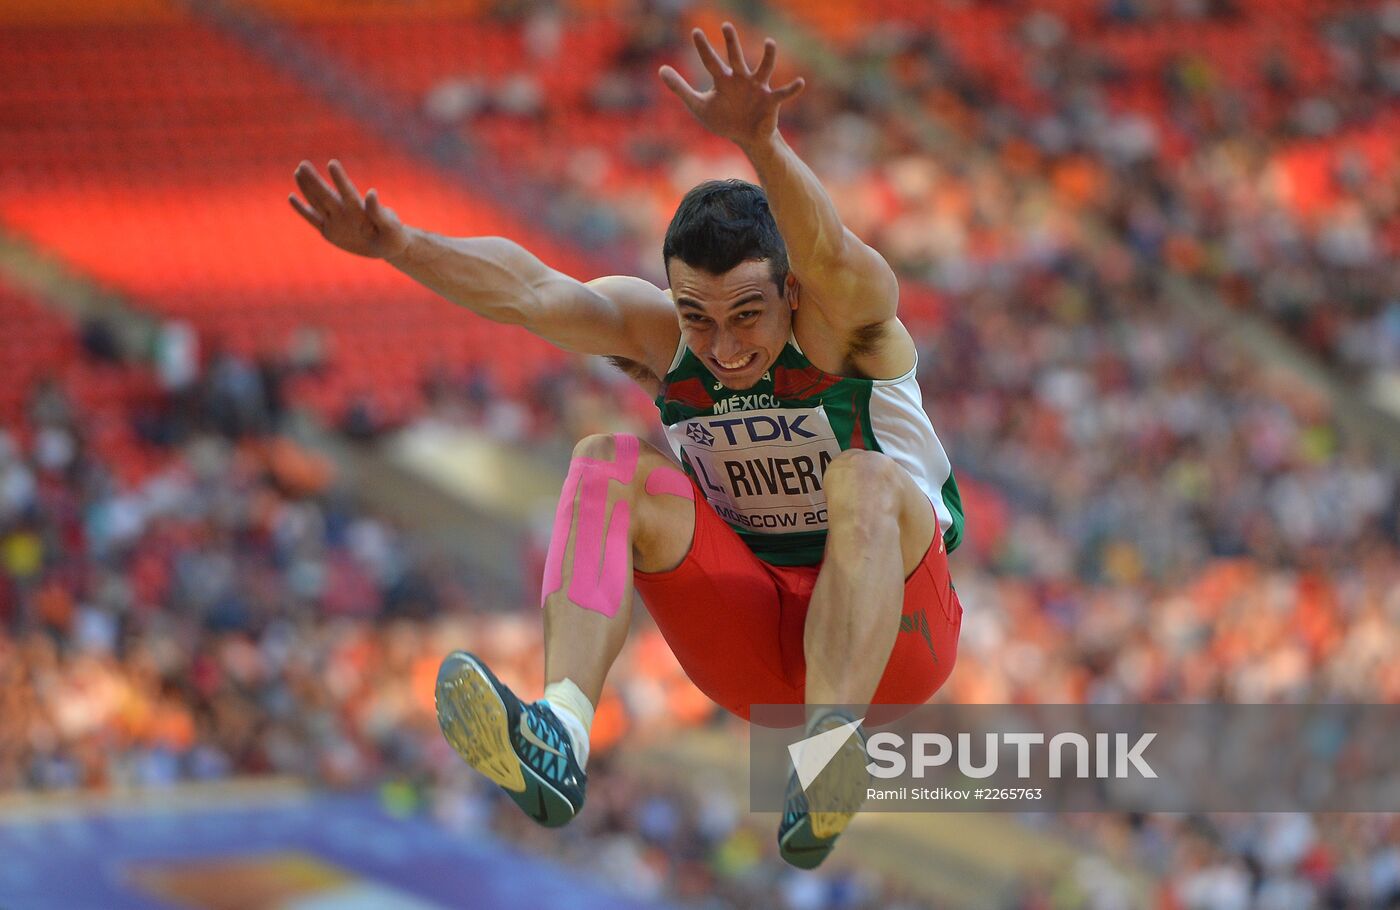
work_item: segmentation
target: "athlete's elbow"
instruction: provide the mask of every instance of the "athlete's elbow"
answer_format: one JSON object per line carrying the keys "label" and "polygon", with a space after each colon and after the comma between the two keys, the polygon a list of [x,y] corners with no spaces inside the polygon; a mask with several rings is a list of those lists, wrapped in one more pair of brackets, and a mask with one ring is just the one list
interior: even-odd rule
{"label": "athlete's elbow", "polygon": [[534,331],[540,320],[539,307],[531,305],[527,302],[511,301],[501,304],[493,309],[491,318],[497,323],[523,327],[529,330]]}
{"label": "athlete's elbow", "polygon": [[453,295],[449,297],[452,302],[491,322],[504,325],[522,326],[528,329],[538,320],[536,308],[527,301],[523,301],[518,298],[495,294],[489,295]]}
{"label": "athlete's elbow", "polygon": [[501,321],[522,327],[547,340],[553,340],[574,326],[589,321],[593,293],[580,283],[569,278],[558,278],[532,285],[528,293],[512,300],[501,308]]}

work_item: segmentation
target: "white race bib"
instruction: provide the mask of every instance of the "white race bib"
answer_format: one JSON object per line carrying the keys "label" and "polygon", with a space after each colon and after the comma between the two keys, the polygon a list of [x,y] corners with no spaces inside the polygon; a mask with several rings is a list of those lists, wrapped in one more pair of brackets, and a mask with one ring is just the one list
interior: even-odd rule
{"label": "white race bib", "polygon": [[765,409],[691,418],[665,428],[674,449],[687,457],[705,497],[724,520],[755,532],[775,534],[827,529],[827,508],[823,480],[827,466],[841,451],[823,407],[796,409]]}

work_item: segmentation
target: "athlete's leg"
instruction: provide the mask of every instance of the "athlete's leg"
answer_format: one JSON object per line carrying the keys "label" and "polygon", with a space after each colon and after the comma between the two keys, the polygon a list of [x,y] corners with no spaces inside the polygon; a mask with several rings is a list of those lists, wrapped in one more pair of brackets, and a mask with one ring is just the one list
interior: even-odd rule
{"label": "athlete's leg", "polygon": [[847,450],[830,463],[825,474],[824,485],[828,499],[829,530],[823,563],[813,590],[804,631],[806,667],[806,702],[810,704],[869,705],[894,647],[904,601],[904,581],[919,565],[940,529],[928,499],[904,470],[886,455],[862,450]]}
{"label": "athlete's leg", "polygon": [[[858,717],[809,709],[807,736],[822,734],[863,717],[893,653],[904,606],[906,578],[918,568],[939,530],[932,507],[909,475],[886,455],[862,450],[847,450],[831,462],[824,476],[829,522],[824,559],[810,598],[804,629],[806,705],[848,705],[860,712]],[[818,776],[803,787],[792,777],[778,834],[780,853],[787,862],[809,869],[823,861],[865,797],[869,779],[862,737],[850,735]]]}
{"label": "athlete's leg", "polygon": [[693,490],[688,480],[666,455],[628,435],[593,435],[579,442],[562,492],[541,590],[545,616],[545,665],[546,685],[570,679],[595,706],[605,679],[627,636],[633,598],[633,567],[645,572],[667,571],[680,564],[689,549],[694,531]]}
{"label": "athlete's leg", "polygon": [[684,558],[694,523],[692,486],[662,454],[628,435],[590,437],[579,443],[564,486],[546,567],[543,591],[546,611],[546,698],[525,704],[476,655],[460,650],[447,655],[439,670],[436,691],[438,720],[446,739],[467,763],[501,786],[526,813],[545,826],[564,825],[582,808],[585,799],[588,728],[605,677],[625,638],[630,612],[633,564],[666,568]]}

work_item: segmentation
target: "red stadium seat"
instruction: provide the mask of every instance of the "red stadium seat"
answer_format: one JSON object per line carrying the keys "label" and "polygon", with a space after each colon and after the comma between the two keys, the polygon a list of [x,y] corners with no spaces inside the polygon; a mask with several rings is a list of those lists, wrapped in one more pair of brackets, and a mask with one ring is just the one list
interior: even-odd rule
{"label": "red stadium seat", "polygon": [[[455,310],[381,265],[354,260],[326,246],[285,205],[297,161],[341,156],[366,189],[377,184],[403,216],[450,233],[510,235],[549,253],[551,264],[585,275],[588,267],[504,211],[395,150],[255,55],[201,25],[171,16],[171,21],[132,28],[75,24],[0,27],[0,41],[16,52],[0,57],[0,73],[13,114],[0,125],[0,219],[33,242],[54,251],[70,265],[155,313],[183,317],[243,354],[282,351],[297,325],[323,329],[332,351],[362,343],[366,354],[361,370],[395,386],[395,408],[412,407],[423,370],[441,359],[440,342],[447,330],[473,340],[458,347],[458,355],[492,364],[506,350],[548,359],[554,352],[542,344],[502,347],[498,337],[472,334],[477,318]],[[412,39],[405,44],[381,23],[400,59],[407,59],[423,30],[410,22],[397,27]],[[497,47],[502,67],[519,48],[488,35],[482,47]],[[387,355],[381,338],[388,323],[403,340]],[[462,40],[470,30],[460,24],[443,32],[442,41]]]}

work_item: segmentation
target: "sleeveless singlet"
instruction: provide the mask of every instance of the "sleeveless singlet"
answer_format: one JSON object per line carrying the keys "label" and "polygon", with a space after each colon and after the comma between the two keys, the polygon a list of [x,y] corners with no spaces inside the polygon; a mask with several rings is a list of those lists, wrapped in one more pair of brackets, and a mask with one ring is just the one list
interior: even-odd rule
{"label": "sleeveless singlet", "polygon": [[728,390],[686,346],[683,335],[655,402],[672,449],[718,515],[730,524],[760,559],[777,566],[812,565],[822,560],[828,524],[823,478],[827,466],[843,449],[865,449],[889,455],[911,475],[934,506],[949,553],[960,543],[964,521],[961,501],[949,460],[923,407],[915,369],[894,380],[873,380],[830,375],[809,362],[792,336],[771,368],[754,387],[741,391]]}

